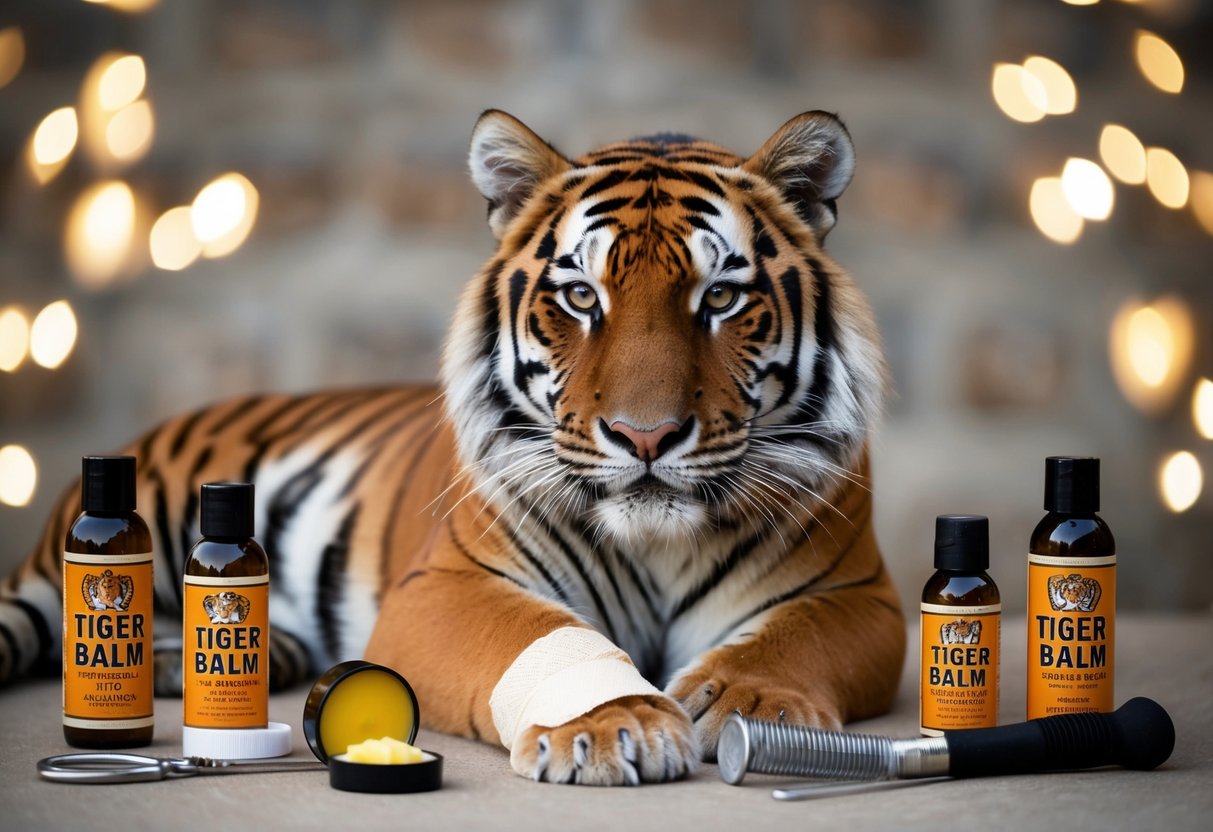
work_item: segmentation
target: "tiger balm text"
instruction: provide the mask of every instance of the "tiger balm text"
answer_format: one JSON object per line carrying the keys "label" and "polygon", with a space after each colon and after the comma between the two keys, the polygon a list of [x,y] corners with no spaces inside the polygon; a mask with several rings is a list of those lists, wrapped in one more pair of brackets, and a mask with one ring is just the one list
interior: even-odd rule
{"label": "tiger balm text", "polygon": [[144,664],[145,657],[143,641],[145,637],[144,616],[140,614],[111,616],[107,615],[96,616],[76,613],[74,617],[75,626],[74,663],[77,667],[104,668],[137,667]]}
{"label": "tiger balm text", "polygon": [[[1107,629],[1105,617],[1101,616],[1073,618],[1069,616],[1053,617],[1045,615],[1036,615],[1037,636],[1040,641],[1038,658],[1040,667],[1073,668],[1099,668],[1107,665]],[[1058,642],[1088,642],[1091,644],[1052,644]]]}
{"label": "tiger balm text", "polygon": [[261,627],[232,627],[217,629],[205,627],[195,627],[195,640],[194,671],[201,675],[257,674],[259,667],[259,650],[261,646]]}
{"label": "tiger balm text", "polygon": [[929,669],[929,684],[938,686],[963,688],[984,687],[987,683],[987,669],[991,660],[991,650],[987,647],[959,647],[931,646],[934,662]]}

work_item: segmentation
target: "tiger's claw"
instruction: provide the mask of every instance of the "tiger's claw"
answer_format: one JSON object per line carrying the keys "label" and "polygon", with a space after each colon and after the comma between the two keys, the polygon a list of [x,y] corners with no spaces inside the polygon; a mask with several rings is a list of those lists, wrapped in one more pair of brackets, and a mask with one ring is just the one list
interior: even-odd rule
{"label": "tiger's claw", "polygon": [[674,703],[664,697],[650,696],[631,696],[603,704],[585,715],[555,728],[533,727],[522,734],[523,753],[515,765],[520,774],[540,782],[598,785],[635,785],[679,779],[692,770],[698,759],[693,728],[685,713]]}

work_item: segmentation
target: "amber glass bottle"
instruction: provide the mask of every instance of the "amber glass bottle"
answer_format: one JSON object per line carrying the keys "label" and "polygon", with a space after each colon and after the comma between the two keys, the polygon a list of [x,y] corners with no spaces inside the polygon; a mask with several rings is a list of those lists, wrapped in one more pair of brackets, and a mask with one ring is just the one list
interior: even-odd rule
{"label": "amber glass bottle", "polygon": [[83,458],[81,490],[83,511],[65,535],[63,570],[63,729],[66,742],[75,747],[101,749],[146,746],[152,742],[154,727],[153,700],[154,681],[152,540],[147,525],[136,512],[136,458],[129,456],[92,456]]}
{"label": "amber glass bottle", "polygon": [[205,483],[201,490],[201,540],[193,547],[185,565],[183,601],[184,606],[183,695],[186,746],[195,739],[195,730],[266,729],[268,722],[269,562],[263,549],[254,539],[254,486],[249,483]]}
{"label": "amber glass bottle", "polygon": [[925,584],[921,598],[920,733],[936,737],[949,730],[991,727],[997,726],[999,706],[1001,601],[998,588],[986,571],[989,565],[988,518],[976,515],[940,515],[936,521],[934,564],[937,570]]}
{"label": "amber glass bottle", "polygon": [[1031,719],[1064,713],[1113,711],[1116,586],[1116,548],[1112,531],[1096,513],[1100,508],[1099,459],[1088,457],[1050,457],[1046,459],[1045,508],[1048,512],[1031,534],[1028,561],[1028,656],[1027,717]]}

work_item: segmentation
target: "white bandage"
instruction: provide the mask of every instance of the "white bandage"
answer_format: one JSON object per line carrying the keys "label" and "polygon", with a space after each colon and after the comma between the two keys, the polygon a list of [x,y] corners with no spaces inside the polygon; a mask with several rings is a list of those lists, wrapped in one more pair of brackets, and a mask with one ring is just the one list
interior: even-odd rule
{"label": "white bandage", "polygon": [[493,719],[504,746],[512,751],[511,759],[520,752],[515,740],[531,726],[556,727],[584,714],[604,703],[628,695],[663,695],[638,672],[625,652],[596,631],[578,627],[564,627],[536,640],[521,653],[502,676],[492,693],[490,703]]}

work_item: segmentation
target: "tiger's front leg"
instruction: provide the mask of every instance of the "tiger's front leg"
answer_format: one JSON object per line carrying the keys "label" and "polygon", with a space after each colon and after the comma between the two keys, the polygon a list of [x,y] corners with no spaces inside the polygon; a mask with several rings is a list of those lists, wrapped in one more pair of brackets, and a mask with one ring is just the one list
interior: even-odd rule
{"label": "tiger's front leg", "polygon": [[734,710],[752,718],[836,730],[845,722],[877,715],[888,710],[897,692],[905,650],[905,627],[893,587],[882,567],[875,581],[857,586],[842,587],[792,599],[760,615],[739,630],[747,635],[706,652],[668,683],[666,691],[684,707],[694,721],[696,735],[707,760],[714,760],[720,729]]}
{"label": "tiger's front leg", "polygon": [[563,606],[530,593],[506,577],[468,562],[468,567],[431,566],[405,575],[386,595],[365,658],[392,667],[409,679],[417,694],[424,725],[437,730],[504,745],[511,750],[511,765],[519,774],[539,781],[611,785],[670,780],[683,776],[698,759],[691,722],[679,705],[644,680],[626,655]]}

